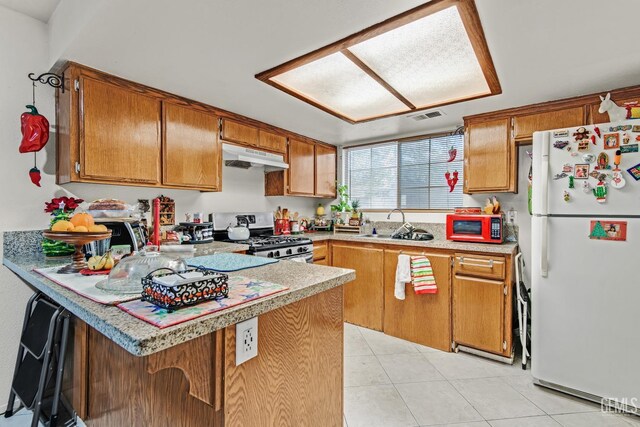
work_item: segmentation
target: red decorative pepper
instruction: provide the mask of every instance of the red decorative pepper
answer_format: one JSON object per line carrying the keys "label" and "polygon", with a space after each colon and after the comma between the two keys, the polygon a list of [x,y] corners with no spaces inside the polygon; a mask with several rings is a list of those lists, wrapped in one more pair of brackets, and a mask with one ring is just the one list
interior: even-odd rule
{"label": "red decorative pepper", "polygon": [[449,150],[449,160],[448,158],[447,162],[451,162],[456,159],[457,153],[457,149],[456,149],[453,147],[452,146]]}
{"label": "red decorative pepper", "polygon": [[35,152],[39,151],[47,144],[49,137],[49,123],[45,116],[39,114],[35,106],[31,105],[26,106],[30,111],[26,112],[21,115],[21,123],[22,141],[19,148],[19,153]]}
{"label": "red decorative pepper", "polygon": [[599,128],[600,127],[595,126],[594,129],[594,131],[600,139],[601,136],[601,132]]}
{"label": "red decorative pepper", "polygon": [[445,175],[446,180],[451,192],[453,192],[458,181],[458,172],[457,170],[453,172],[453,177],[451,177],[451,175],[449,171],[446,172]]}
{"label": "red decorative pepper", "polygon": [[40,183],[41,179],[41,175],[40,170],[36,167],[32,167],[29,172],[29,176],[33,184],[37,185],[35,186],[41,187]]}

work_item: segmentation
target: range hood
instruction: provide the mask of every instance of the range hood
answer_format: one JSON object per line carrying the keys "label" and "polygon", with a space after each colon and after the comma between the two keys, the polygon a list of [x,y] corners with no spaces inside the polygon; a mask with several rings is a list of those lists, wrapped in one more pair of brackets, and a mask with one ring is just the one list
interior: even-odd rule
{"label": "range hood", "polygon": [[251,167],[265,167],[266,170],[275,170],[288,169],[289,165],[284,160],[284,156],[250,148],[241,147],[225,143],[222,145],[223,153],[223,159],[227,166],[246,168]]}

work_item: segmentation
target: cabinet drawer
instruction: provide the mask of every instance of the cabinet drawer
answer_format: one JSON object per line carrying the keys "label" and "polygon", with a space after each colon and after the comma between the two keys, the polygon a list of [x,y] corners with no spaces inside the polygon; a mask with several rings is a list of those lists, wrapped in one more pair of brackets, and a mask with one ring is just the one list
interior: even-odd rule
{"label": "cabinet drawer", "polygon": [[327,245],[324,241],[323,243],[319,244],[318,245],[314,244],[313,251],[313,261],[325,259],[327,256],[328,251],[327,246]]}
{"label": "cabinet drawer", "polygon": [[471,254],[456,253],[454,268],[455,274],[498,279],[504,279],[505,277],[506,270],[504,257],[496,256],[487,256]]}

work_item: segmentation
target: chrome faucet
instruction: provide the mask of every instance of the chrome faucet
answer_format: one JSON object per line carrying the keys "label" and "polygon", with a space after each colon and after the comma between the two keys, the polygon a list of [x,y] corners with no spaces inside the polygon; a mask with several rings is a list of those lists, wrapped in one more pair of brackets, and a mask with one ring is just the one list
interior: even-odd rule
{"label": "chrome faucet", "polygon": [[389,220],[391,216],[392,213],[396,211],[400,212],[402,216],[402,221],[403,225],[406,221],[405,219],[405,215],[403,211],[399,208],[396,208],[392,210],[388,213],[387,220]]}

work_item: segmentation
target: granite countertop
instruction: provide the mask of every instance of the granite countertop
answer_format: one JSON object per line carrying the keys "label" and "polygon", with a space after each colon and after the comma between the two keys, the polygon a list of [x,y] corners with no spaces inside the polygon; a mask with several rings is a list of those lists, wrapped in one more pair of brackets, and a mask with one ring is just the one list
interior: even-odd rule
{"label": "granite countertop", "polygon": [[216,253],[225,252],[244,252],[249,249],[249,245],[217,241],[213,241],[215,242],[194,245],[196,251],[194,256],[201,256],[208,255]]}
{"label": "granite countertop", "polygon": [[456,242],[438,238],[438,235],[434,240],[426,241],[418,241],[395,239],[380,237],[375,238],[371,237],[366,237],[356,234],[349,234],[345,233],[333,234],[333,232],[317,232],[304,234],[313,241],[326,241],[326,240],[368,243],[415,247],[420,248],[430,248],[457,251],[478,252],[492,254],[515,255],[518,244],[516,243],[488,244],[460,242]]}
{"label": "granite countertop", "polygon": [[232,274],[277,283],[289,287],[288,290],[263,298],[163,329],[158,328],[134,317],[116,307],[99,304],[81,296],[35,273],[33,269],[65,264],[67,259],[51,261],[35,251],[28,254],[5,251],[3,264],[29,284],[42,292],[85,322],[131,353],[137,356],[145,356],[207,334],[349,282],[356,278],[353,270],[315,265],[290,261],[284,261],[260,267],[243,270]]}

